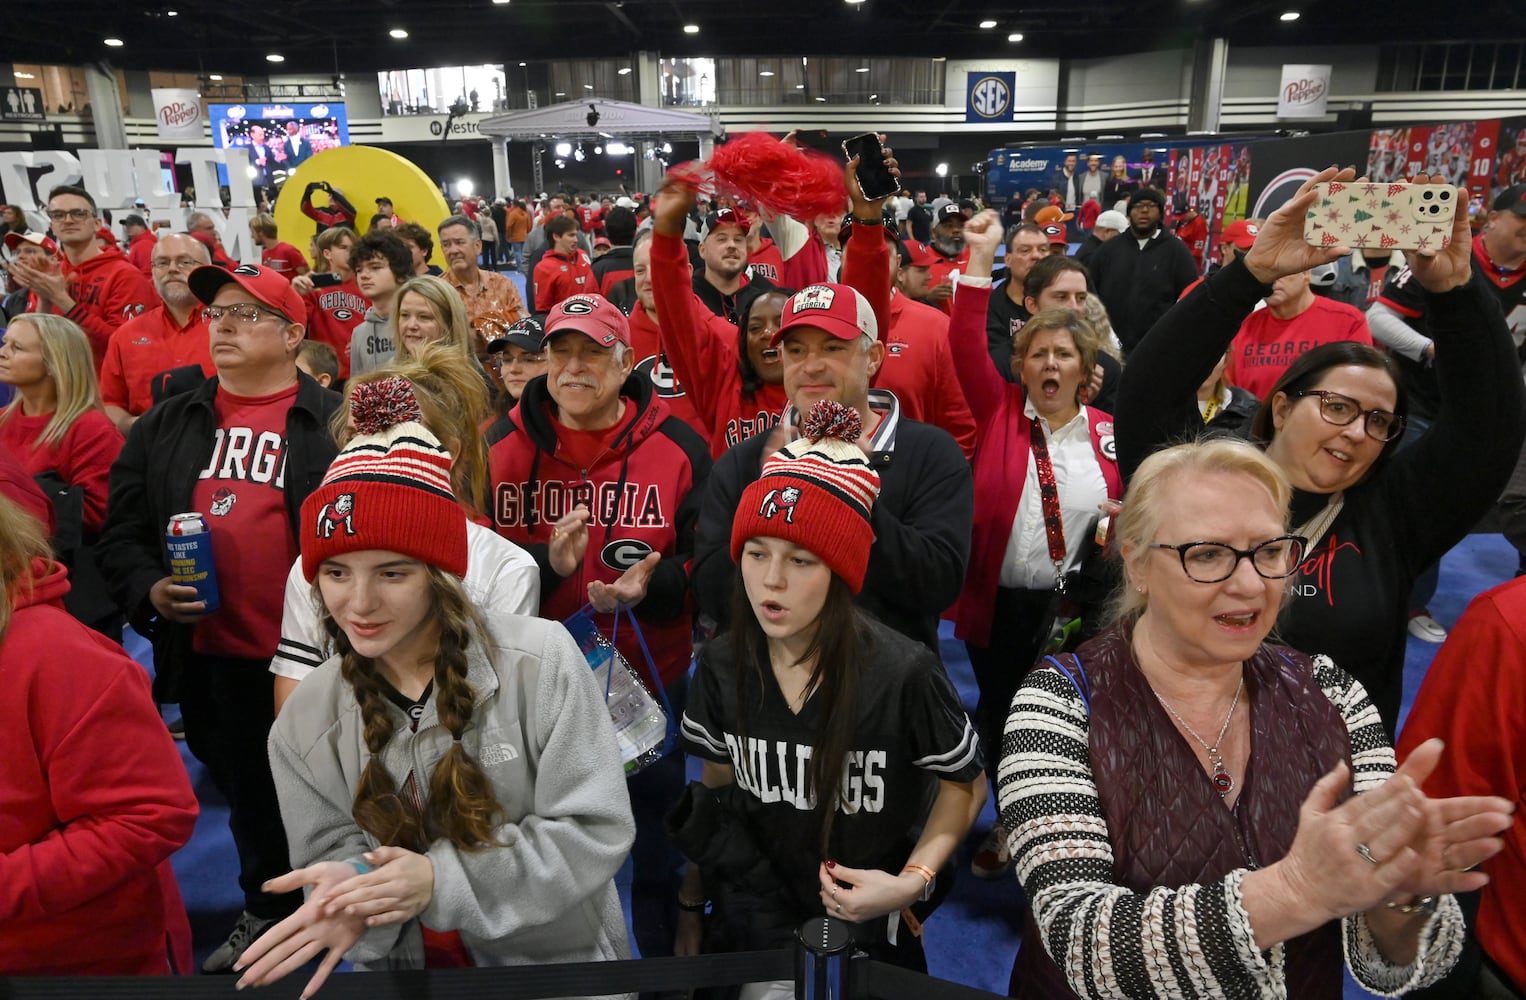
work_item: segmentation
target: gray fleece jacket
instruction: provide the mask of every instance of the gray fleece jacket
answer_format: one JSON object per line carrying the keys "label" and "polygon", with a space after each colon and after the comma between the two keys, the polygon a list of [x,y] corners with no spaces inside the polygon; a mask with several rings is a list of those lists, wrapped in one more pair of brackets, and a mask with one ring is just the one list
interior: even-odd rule
{"label": "gray fleece jacket", "polygon": [[[434,897],[417,919],[367,931],[346,956],[358,966],[371,969],[423,968],[421,924],[439,931],[458,931],[478,966],[607,960],[629,957],[627,932],[613,879],[634,841],[634,826],[622,764],[603,698],[577,645],[559,622],[502,614],[492,621],[488,646],[474,644],[468,651],[468,679],[475,693],[472,721],[464,734],[463,747],[483,767],[508,818],[496,833],[503,846],[465,852],[442,838],[427,850],[434,869]],[[270,734],[270,757],[294,869],[323,861],[357,862],[378,844],[350,818],[355,788],[367,757],[361,715],[351,687],[342,680],[336,655],[307,677],[287,701]],[[387,701],[396,732],[380,757],[399,789],[413,770],[424,787],[453,740],[439,724],[432,697],[414,733],[400,709]]]}
{"label": "gray fleece jacket", "polygon": [[381,316],[373,305],[367,311],[363,320],[352,332],[350,347],[350,378],[381,369],[393,360],[397,346],[390,320]]}

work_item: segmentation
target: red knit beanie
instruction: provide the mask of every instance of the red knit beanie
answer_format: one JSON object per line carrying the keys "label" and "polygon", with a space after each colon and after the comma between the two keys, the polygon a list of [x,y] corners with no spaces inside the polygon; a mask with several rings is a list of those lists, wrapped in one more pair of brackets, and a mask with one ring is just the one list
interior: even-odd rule
{"label": "red knit beanie", "polygon": [[419,560],[460,577],[467,569],[466,519],[451,486],[451,455],[421,422],[421,410],[410,383],[395,376],[357,385],[350,395],[351,416],[358,433],[335,458],[321,484],[303,503],[301,548],[304,577],[311,582],[323,560],[348,552],[387,549]]}
{"label": "red knit beanie", "polygon": [[869,518],[879,491],[879,478],[864,452],[854,443],[863,429],[858,411],[832,400],[820,400],[813,405],[803,426],[804,437],[782,448],[765,462],[761,477],[744,490],[734,518],[730,555],[737,562],[748,538],[769,537],[784,539],[815,554],[857,594],[861,591],[874,535]]}

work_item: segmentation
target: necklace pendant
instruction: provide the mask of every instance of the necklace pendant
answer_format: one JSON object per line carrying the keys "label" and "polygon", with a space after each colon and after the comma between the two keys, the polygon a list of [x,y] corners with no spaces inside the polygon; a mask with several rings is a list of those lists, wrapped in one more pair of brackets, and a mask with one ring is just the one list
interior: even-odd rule
{"label": "necklace pendant", "polygon": [[1211,762],[1213,766],[1212,782],[1215,788],[1222,797],[1227,797],[1227,795],[1235,786],[1234,780],[1223,763],[1222,759],[1216,754],[1211,757]]}

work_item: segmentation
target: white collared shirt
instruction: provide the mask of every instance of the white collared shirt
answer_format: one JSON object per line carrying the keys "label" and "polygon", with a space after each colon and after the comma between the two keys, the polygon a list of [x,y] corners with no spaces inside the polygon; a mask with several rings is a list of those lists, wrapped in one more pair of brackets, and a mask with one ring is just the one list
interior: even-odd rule
{"label": "white collared shirt", "polygon": [[[1088,420],[1090,411],[1085,407],[1063,426],[1051,429],[1028,401],[1024,411],[1030,420],[1039,420],[1046,433],[1046,440],[1058,490],[1066,550],[1065,573],[1077,569],[1084,544],[1102,514],[1097,506],[1107,499],[1107,486],[1093,448]],[[1035,461],[1030,450],[1024,486],[1003,559],[999,582],[1002,587],[1035,590],[1053,589],[1057,584],[1045,529],[1039,480]]]}

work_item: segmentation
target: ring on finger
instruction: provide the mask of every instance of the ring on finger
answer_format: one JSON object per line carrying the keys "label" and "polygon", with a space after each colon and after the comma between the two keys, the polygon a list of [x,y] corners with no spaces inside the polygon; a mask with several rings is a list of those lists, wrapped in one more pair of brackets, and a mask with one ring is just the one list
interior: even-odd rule
{"label": "ring on finger", "polygon": [[1356,852],[1365,860],[1374,866],[1378,866],[1382,863],[1373,855],[1367,844],[1358,842],[1355,846]]}

